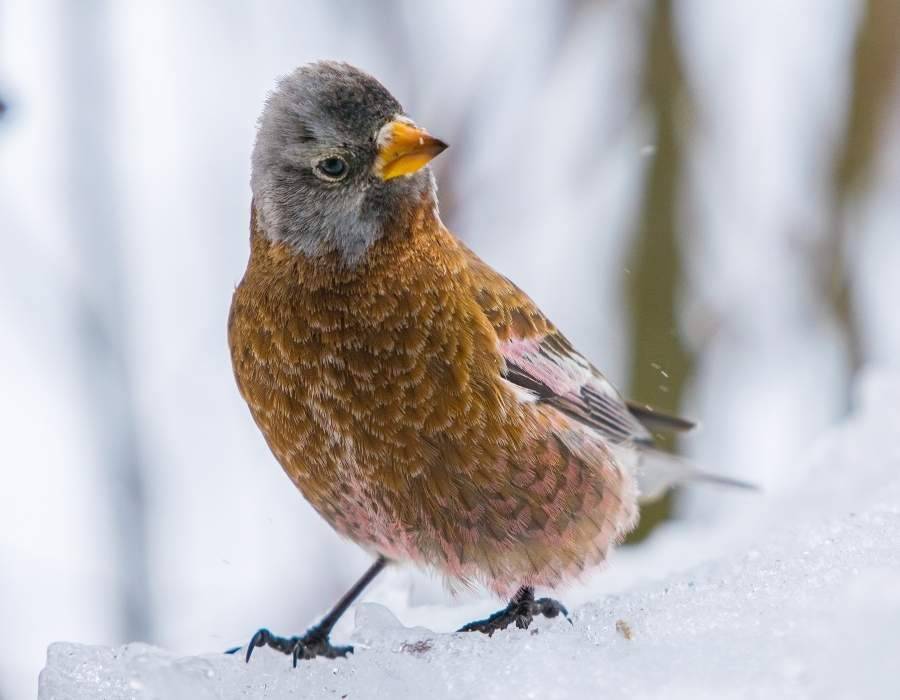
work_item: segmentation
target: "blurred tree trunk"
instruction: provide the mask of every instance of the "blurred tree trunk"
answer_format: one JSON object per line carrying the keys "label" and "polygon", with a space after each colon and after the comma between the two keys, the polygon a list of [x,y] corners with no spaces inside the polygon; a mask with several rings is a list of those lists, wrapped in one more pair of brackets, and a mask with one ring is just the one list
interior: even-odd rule
{"label": "blurred tree trunk", "polygon": [[[677,184],[681,168],[677,129],[677,113],[685,93],[682,73],[673,30],[671,0],[661,0],[653,5],[649,21],[644,80],[644,101],[654,120],[655,136],[654,150],[646,181],[644,200],[629,268],[629,293],[632,324],[632,355],[630,397],[676,413],[685,379],[690,370],[691,358],[679,338],[675,305],[681,278],[681,266],[676,235],[677,215]],[[631,537],[631,541],[642,540],[656,524],[668,517],[672,503],[672,494],[659,502],[643,508],[639,527]],[[664,436],[660,443],[665,447],[672,448],[671,436]]]}
{"label": "blurred tree trunk", "polygon": [[844,139],[834,170],[834,190],[832,218],[833,234],[827,253],[825,289],[845,330],[853,369],[857,370],[863,361],[859,331],[854,314],[846,258],[852,232],[846,229],[846,209],[865,188],[877,155],[878,141],[884,130],[887,104],[898,85],[900,70],[900,4],[895,0],[867,0],[857,35],[852,76],[852,93]]}
{"label": "blurred tree trunk", "polygon": [[886,112],[886,105],[898,83],[900,71],[900,4],[894,0],[868,0],[865,4],[864,16],[857,35],[853,71],[852,97],[843,147],[835,172],[835,178],[839,192],[844,195],[862,187],[873,161]]}
{"label": "blurred tree trunk", "polygon": [[115,206],[119,200],[115,164],[114,100],[111,71],[114,61],[110,51],[112,27],[109,22],[109,7],[101,0],[63,4],[63,51],[68,127],[66,165],[71,233],[84,275],[79,295],[73,298],[75,362],[79,363],[84,389],[83,407],[92,428],[100,489],[107,493],[106,529],[117,558],[109,564],[116,581],[115,601],[123,640],[151,640],[153,633],[149,588],[144,460],[140,447],[128,345],[129,320],[126,313],[128,299],[120,243],[123,239]]}

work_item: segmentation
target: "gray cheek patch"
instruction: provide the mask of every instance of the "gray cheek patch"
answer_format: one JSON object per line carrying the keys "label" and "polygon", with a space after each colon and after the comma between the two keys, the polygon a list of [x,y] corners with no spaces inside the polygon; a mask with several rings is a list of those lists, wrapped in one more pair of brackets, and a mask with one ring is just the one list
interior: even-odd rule
{"label": "gray cheek patch", "polygon": [[298,251],[310,256],[316,256],[335,251],[339,252],[348,265],[356,265],[369,248],[391,225],[403,227],[410,208],[420,202],[424,193],[434,193],[434,181],[429,170],[425,168],[413,176],[366,186],[359,182],[328,186],[320,186],[306,177],[288,172],[277,179],[269,174],[253,178],[253,196],[262,228],[270,240],[289,243]]}

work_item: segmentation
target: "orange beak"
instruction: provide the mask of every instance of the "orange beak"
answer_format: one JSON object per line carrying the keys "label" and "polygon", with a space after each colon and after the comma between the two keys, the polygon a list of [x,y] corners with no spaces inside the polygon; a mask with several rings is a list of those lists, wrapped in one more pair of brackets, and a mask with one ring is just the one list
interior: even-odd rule
{"label": "orange beak", "polygon": [[377,138],[378,152],[374,171],[385,181],[400,176],[415,173],[448,147],[447,144],[433,137],[410,121],[399,119],[387,123],[379,132]]}

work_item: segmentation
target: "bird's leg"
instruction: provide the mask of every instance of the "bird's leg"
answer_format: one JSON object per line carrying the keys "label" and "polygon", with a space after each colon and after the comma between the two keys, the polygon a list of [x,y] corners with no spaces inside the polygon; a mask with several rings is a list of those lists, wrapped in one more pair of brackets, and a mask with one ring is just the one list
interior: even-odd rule
{"label": "bird's leg", "polygon": [[[344,657],[353,652],[353,646],[335,646],[331,644],[329,636],[335,624],[367,586],[383,569],[389,560],[381,555],[321,621],[306,631],[303,636],[281,637],[274,635],[266,628],[259,629],[254,635],[247,646],[246,659],[248,663],[255,647],[267,646],[292,656],[295,668],[299,659],[311,659],[317,657],[337,658]],[[238,651],[239,647],[228,651],[233,654]]]}
{"label": "bird's leg", "polygon": [[550,618],[562,614],[568,619],[568,612],[562,604],[554,599],[546,598],[535,599],[533,586],[522,586],[513,597],[505,608],[484,619],[468,623],[457,631],[461,632],[476,631],[491,635],[496,631],[504,629],[514,622],[519,629],[526,629],[534,617],[540,615]]}

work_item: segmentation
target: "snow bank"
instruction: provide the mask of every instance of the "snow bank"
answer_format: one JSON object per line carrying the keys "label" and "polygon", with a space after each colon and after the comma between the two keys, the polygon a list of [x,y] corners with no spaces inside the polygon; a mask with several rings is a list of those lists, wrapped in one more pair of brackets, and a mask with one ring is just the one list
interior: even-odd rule
{"label": "snow bank", "polygon": [[900,401],[900,375],[869,374],[861,386],[861,406],[852,419],[815,446],[802,483],[788,493],[766,496],[751,547],[652,583],[646,583],[575,609],[572,626],[562,620],[540,621],[529,631],[509,630],[493,636],[450,634],[402,626],[387,608],[372,604],[359,605],[352,638],[357,650],[350,660],[315,660],[292,670],[289,658],[259,649],[250,663],[219,653],[189,658],[138,643],[114,649],[67,643],[52,644],[40,682],[40,699],[49,699],[242,698],[440,698],[749,697],[900,697]]}

